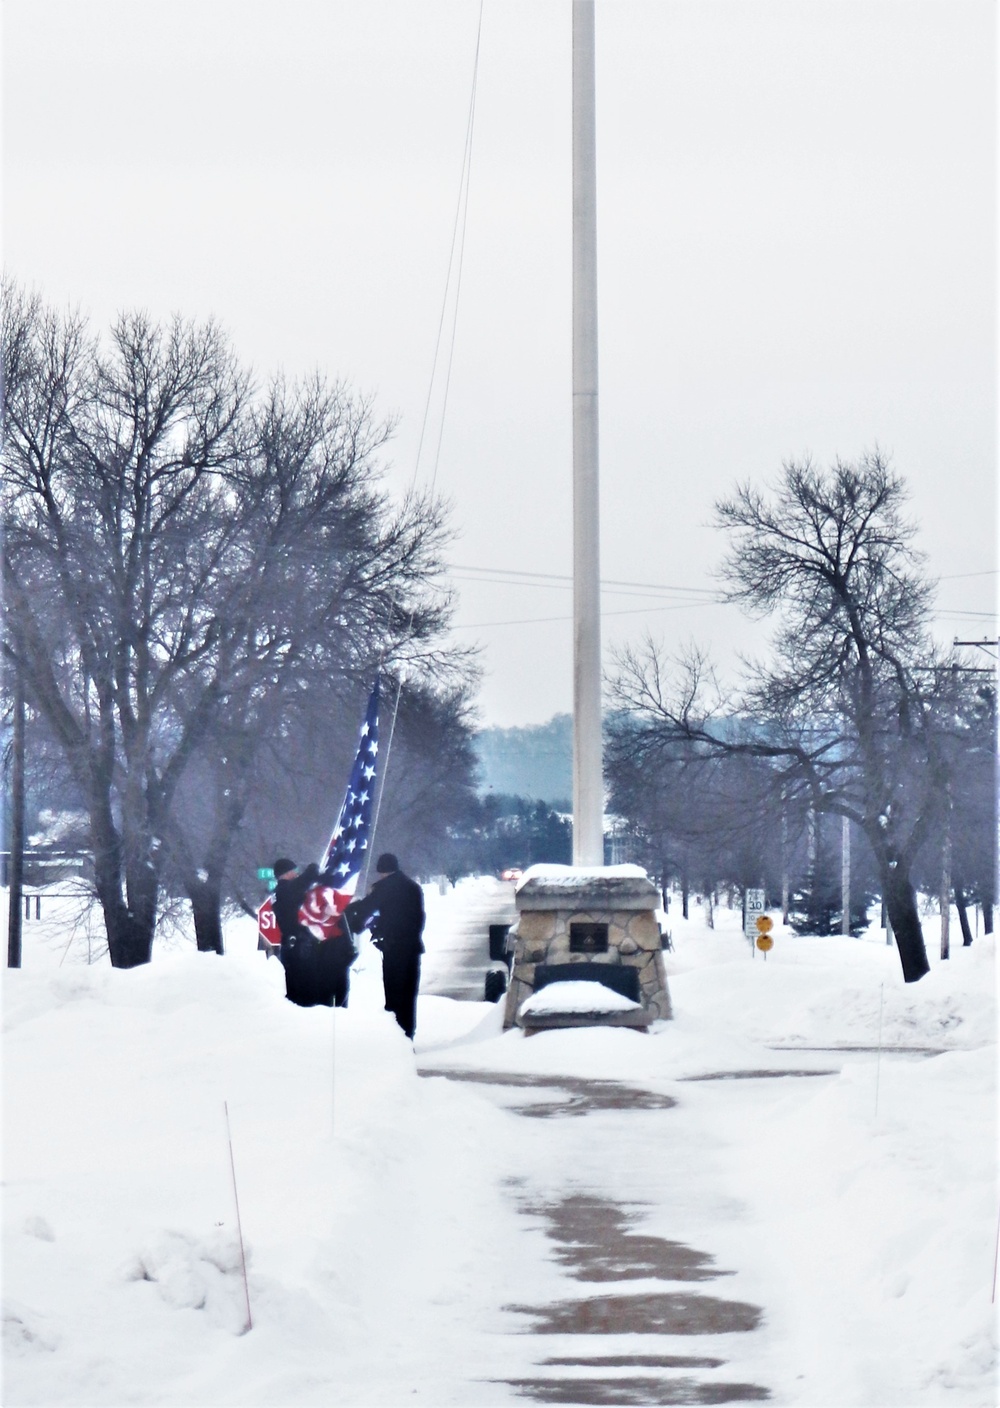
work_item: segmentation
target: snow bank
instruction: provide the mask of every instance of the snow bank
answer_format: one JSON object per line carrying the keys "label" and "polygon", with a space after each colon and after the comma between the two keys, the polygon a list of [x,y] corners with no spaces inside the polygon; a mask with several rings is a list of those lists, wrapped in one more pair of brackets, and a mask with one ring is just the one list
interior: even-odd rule
{"label": "snow bank", "polygon": [[[536,1375],[543,1350],[501,1310],[512,1302],[544,1304],[573,1293],[543,1234],[517,1210],[527,1200],[591,1191],[642,1206],[643,1230],[710,1252],[733,1275],[726,1290],[765,1309],[764,1328],[724,1345],[725,1375],[769,1386],[773,1403],[815,1408],[985,1408],[996,1401],[995,1315],[991,1295],[997,1224],[996,999],[993,939],[978,939],[915,985],[902,984],[897,956],[878,939],[801,939],[779,928],[766,961],[741,938],[738,915],[718,911],[716,930],[673,919],[674,952],[664,953],[676,1018],[641,1033],[603,1028],[501,1033],[499,1006],[426,995],[419,1002],[416,1054],[383,1007],[377,955],[362,951],[347,1011],[299,1010],[284,1001],[281,966],[258,953],[250,921],[232,926],[226,958],[158,945],[153,965],[126,973],[78,961],[82,948],[26,925],[25,969],[5,974],[4,1404],[9,1405],[225,1405],[496,1404],[516,1399],[503,1380]],[[423,1069],[619,1081],[672,1095],[674,1107],[640,1115],[615,1111],[541,1123],[505,1109],[499,1087],[420,1077]],[[428,947],[475,887],[459,887],[429,903]],[[697,1345],[658,1341],[653,1349],[713,1354],[720,1346],[707,1338]],[[246,1334],[245,1250],[253,1330]],[[618,995],[586,983],[588,1002]]]}
{"label": "snow bank", "polygon": [[[152,966],[127,972],[94,967],[6,974],[5,1153],[5,1404],[288,1404],[410,1401],[414,1382],[447,1384],[440,1365],[450,1359],[460,1382],[474,1374],[468,1358],[493,1325],[498,1295],[488,1269],[505,1265],[504,1230],[514,1219],[499,1189],[481,1176],[480,1151],[495,1141],[496,1114],[460,1087],[418,1079],[410,1044],[383,1007],[376,963],[363,964],[348,1010],[298,1009],[284,1001],[281,968],[243,943],[226,956],[158,953]],[[246,1307],[227,1130],[231,1132],[254,1329],[245,1335]]]}

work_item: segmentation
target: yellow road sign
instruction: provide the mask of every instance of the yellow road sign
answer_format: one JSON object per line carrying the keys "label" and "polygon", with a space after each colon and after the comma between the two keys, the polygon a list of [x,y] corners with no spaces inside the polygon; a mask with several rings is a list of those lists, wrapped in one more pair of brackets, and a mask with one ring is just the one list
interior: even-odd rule
{"label": "yellow road sign", "polygon": [[767,934],[761,934],[756,941],[756,947],[766,954],[774,945],[774,940],[770,938]]}
{"label": "yellow road sign", "polygon": [[769,933],[773,927],[773,921],[768,915],[760,915],[755,922],[758,933],[763,934]]}

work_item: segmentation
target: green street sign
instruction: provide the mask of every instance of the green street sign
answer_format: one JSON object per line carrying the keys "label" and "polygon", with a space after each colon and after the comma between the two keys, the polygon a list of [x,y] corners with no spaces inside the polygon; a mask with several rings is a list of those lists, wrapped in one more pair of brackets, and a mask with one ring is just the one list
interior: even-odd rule
{"label": "green street sign", "polygon": [[264,881],[272,880],[275,879],[273,869],[270,867],[261,867],[257,869],[257,879]]}

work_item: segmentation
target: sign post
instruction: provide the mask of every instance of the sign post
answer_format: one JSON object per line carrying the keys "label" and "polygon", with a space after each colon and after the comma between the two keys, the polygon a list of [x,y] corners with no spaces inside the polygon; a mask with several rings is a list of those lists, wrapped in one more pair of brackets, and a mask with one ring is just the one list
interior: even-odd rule
{"label": "sign post", "polygon": [[278,952],[280,945],[280,936],[273,908],[273,892],[276,888],[277,882],[272,867],[258,867],[256,874],[258,880],[266,883],[271,893],[257,909],[258,933],[258,951],[264,951],[267,957]]}
{"label": "sign post", "polygon": [[747,888],[745,892],[744,909],[744,934],[747,939],[753,941],[758,934],[757,919],[764,914],[765,906],[765,890],[755,888]]}

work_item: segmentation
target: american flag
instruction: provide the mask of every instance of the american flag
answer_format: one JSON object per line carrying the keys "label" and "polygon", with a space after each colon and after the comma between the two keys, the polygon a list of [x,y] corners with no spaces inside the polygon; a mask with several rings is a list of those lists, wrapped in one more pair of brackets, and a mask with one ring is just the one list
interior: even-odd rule
{"label": "american flag", "polygon": [[333,887],[317,886],[308,892],[299,917],[320,937],[328,937],[339,928],[339,917],[354,896],[359,878],[367,857],[377,774],[378,739],[379,682],[376,678],[361,729],[358,749],[339,816],[319,867],[333,876]]}
{"label": "american flag", "polygon": [[[318,938],[326,939],[339,932],[340,916],[353,897],[367,856],[377,773],[378,739],[379,680],[376,679],[361,729],[358,749],[338,819],[320,864],[321,870],[332,872],[333,886],[317,885],[308,891],[299,912],[299,918]],[[280,940],[273,914],[273,897],[268,897],[257,911],[261,947],[268,946],[268,952],[274,952]]]}

